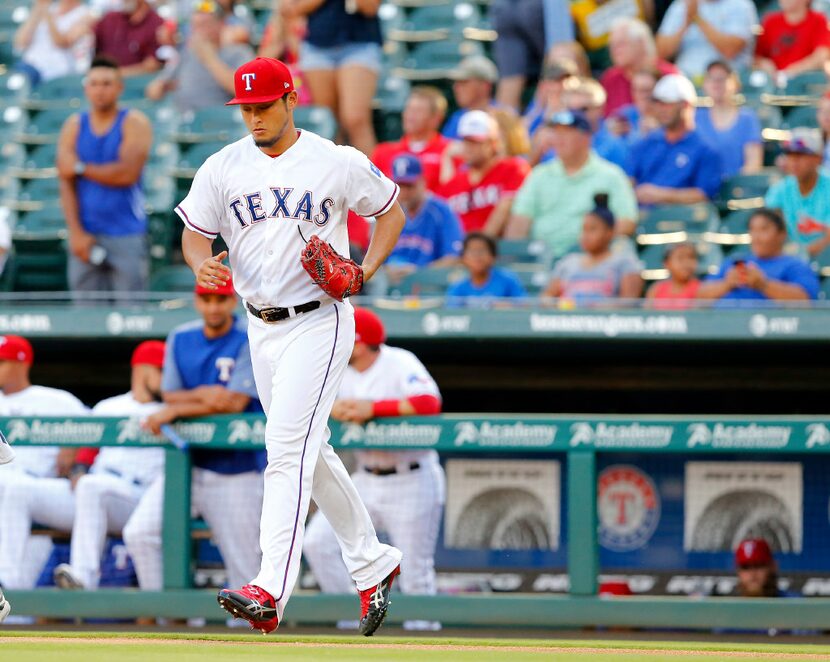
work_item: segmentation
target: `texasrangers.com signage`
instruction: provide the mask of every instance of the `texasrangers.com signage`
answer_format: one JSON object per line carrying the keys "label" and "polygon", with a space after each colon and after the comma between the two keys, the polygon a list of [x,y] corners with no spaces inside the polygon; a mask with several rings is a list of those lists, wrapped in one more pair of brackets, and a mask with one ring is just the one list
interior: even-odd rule
{"label": "texasrangers.com signage", "polygon": [[[445,415],[371,421],[364,426],[330,421],[332,446],[348,449],[371,448],[428,448],[448,452],[558,452],[581,451],[616,452],[631,451],[648,452],[830,452],[830,420],[813,417],[758,417],[754,419],[669,417],[631,417],[627,418],[548,416],[516,417]],[[138,420],[94,417],[0,417],[0,428],[14,445],[169,445],[165,437],[156,437],[141,427]],[[176,422],[173,426],[176,435],[191,445],[218,448],[263,448],[266,436],[265,419],[259,415],[210,417]]]}

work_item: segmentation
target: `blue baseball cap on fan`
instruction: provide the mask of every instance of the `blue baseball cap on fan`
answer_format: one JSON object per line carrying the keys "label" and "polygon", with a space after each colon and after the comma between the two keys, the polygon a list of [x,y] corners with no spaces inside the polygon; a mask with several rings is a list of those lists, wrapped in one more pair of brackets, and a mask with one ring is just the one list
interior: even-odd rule
{"label": "blue baseball cap on fan", "polygon": [[403,154],[394,159],[392,166],[392,175],[391,179],[396,183],[401,184],[412,184],[422,177],[423,173],[423,168],[421,162],[415,155],[409,154]]}

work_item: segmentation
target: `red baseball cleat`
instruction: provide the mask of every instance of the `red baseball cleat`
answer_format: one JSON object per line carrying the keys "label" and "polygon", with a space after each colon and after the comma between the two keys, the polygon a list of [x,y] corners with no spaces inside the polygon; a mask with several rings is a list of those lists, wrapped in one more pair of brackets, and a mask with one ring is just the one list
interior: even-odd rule
{"label": "red baseball cleat", "polygon": [[362,611],[359,630],[364,636],[372,636],[383,622],[390,603],[390,595],[393,582],[396,576],[400,575],[400,564],[380,583],[373,587],[359,591]]}
{"label": "red baseball cleat", "polygon": [[237,618],[247,620],[253,629],[258,629],[264,634],[274,631],[279,626],[275,601],[273,597],[266,591],[254,585],[245,585],[241,589],[235,590],[226,589],[220,590],[217,596],[217,600],[221,607]]}

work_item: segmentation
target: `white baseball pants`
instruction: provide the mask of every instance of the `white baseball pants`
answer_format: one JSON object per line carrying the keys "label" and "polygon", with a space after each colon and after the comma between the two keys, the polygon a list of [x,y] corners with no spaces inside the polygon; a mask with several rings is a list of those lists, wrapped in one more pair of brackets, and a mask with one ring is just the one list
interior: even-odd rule
{"label": "white baseball pants", "polygon": [[[425,461],[418,470],[385,476],[376,476],[360,469],[352,475],[352,479],[377,529],[386,533],[393,544],[403,552],[402,571],[398,582],[403,593],[432,595],[436,593],[436,581],[434,555],[439,532],[445,492],[445,478],[443,470],[437,461]],[[350,593],[355,589],[341,557],[333,529],[322,513],[318,512],[312,518],[307,527],[304,549],[305,559],[324,593]]]}
{"label": "white baseball pants", "polygon": [[[100,578],[100,563],[106,540],[107,533],[119,534],[143,492],[141,487],[116,476],[104,473],[84,475],[78,482],[73,493],[68,479],[55,478],[27,479],[15,481],[7,487],[0,513],[0,581],[8,588],[33,588],[41,571],[51,552],[51,541],[43,536],[31,536],[31,527],[34,522],[59,530],[72,532],[70,562],[76,576],[87,589],[97,589]],[[41,538],[49,542],[45,546]]]}
{"label": "white baseball pants", "polygon": [[[246,472],[238,474],[223,474],[195,467],[192,472],[191,501],[191,515],[204,518],[219,549],[226,567],[230,586],[237,586],[246,583],[259,567],[261,558],[258,541],[262,496],[262,476],[256,472]],[[163,589],[162,525],[165,479],[162,475],[151,484],[124,528],[123,538],[134,565],[141,589],[156,591]]]}
{"label": "white baseball pants", "polygon": [[265,589],[274,597],[280,619],[295,584],[300,566],[306,517],[312,495],[333,526],[348,572],[360,590],[379,584],[401,561],[401,550],[379,543],[370,518],[345,468],[329,443],[328,419],[354,344],[354,319],[351,304],[327,303],[320,309],[271,325],[250,315],[248,331],[255,378],[260,399],[267,414],[266,445],[268,460],[260,534],[263,558],[260,572],[250,583]]}

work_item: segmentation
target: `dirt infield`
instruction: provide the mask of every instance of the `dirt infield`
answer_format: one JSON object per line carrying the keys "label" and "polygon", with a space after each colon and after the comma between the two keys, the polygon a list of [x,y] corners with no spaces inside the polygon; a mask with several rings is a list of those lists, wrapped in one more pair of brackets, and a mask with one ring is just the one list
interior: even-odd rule
{"label": "dirt infield", "polygon": [[624,644],[612,646],[548,645],[501,645],[477,644],[472,641],[467,644],[433,644],[406,642],[386,643],[376,640],[364,640],[359,643],[341,643],[281,640],[277,637],[235,640],[230,641],[207,638],[157,637],[152,638],[107,636],[102,637],[88,636],[0,636],[0,651],[5,643],[28,644],[128,646],[191,646],[218,647],[263,646],[274,647],[282,651],[293,648],[301,650],[318,648],[337,650],[352,650],[360,646],[377,650],[397,651],[462,652],[476,652],[559,654],[601,656],[610,654],[660,658],[675,657],[708,657],[720,659],[822,660],[830,659],[827,653],[789,653],[778,650],[769,652],[752,651],[689,649],[628,646]]}

